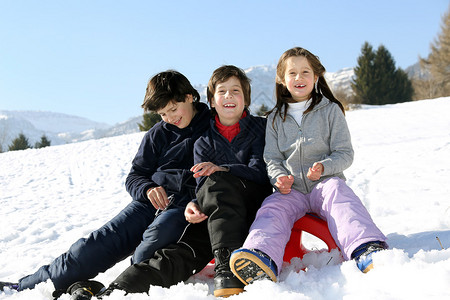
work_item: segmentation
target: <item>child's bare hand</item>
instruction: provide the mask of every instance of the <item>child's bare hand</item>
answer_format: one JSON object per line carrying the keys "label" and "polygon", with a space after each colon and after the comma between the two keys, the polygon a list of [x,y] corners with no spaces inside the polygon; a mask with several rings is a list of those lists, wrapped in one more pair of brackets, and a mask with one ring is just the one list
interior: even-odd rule
{"label": "child's bare hand", "polygon": [[286,194],[290,193],[292,185],[294,181],[294,177],[291,175],[287,175],[289,176],[282,176],[278,177],[276,182],[275,185],[275,186],[281,194]]}
{"label": "child's bare hand", "polygon": [[199,207],[196,203],[192,202],[189,202],[186,207],[185,210],[185,216],[186,220],[190,223],[199,223],[205,220],[207,217],[205,214],[201,212]]}
{"label": "child's bare hand", "polygon": [[216,165],[210,162],[204,162],[194,165],[190,170],[194,173],[193,177],[196,178],[203,176],[208,176],[212,174],[217,171],[226,171],[228,170],[224,168]]}
{"label": "child's bare hand", "polygon": [[307,178],[313,181],[319,180],[322,174],[323,174],[324,168],[322,164],[316,162],[316,164],[315,162],[311,168],[310,167],[307,174]]}
{"label": "child's bare hand", "polygon": [[149,200],[156,210],[157,209],[161,209],[161,210],[165,209],[168,204],[169,204],[169,200],[164,188],[160,186],[159,187],[155,187],[148,190],[147,191],[146,195]]}

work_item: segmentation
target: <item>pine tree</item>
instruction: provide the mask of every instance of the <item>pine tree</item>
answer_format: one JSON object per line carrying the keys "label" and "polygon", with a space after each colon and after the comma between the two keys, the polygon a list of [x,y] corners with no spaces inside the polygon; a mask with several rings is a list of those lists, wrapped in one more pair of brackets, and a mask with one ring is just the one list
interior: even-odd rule
{"label": "pine tree", "polygon": [[143,115],[143,119],[142,123],[138,123],[138,124],[140,131],[147,131],[151,128],[157,123],[161,120],[161,116],[159,114],[152,112],[148,113],[146,113]]}
{"label": "pine tree", "polygon": [[51,141],[49,140],[48,139],[44,134],[41,138],[40,142],[36,142],[35,144],[35,148],[43,148],[51,145]]}
{"label": "pine tree", "polygon": [[375,105],[389,104],[403,102],[412,100],[412,95],[413,91],[411,82],[404,71],[395,67],[395,60],[386,48],[381,44],[375,53],[371,45],[366,42],[362,48],[362,54],[358,59],[358,65],[355,69],[355,78],[352,87],[355,94],[355,98],[359,103]]}
{"label": "pine tree", "polygon": [[395,81],[396,79],[395,89],[391,99],[395,100],[396,101],[391,103],[398,103],[411,101],[413,97],[414,91],[412,84],[412,82],[409,78],[407,73],[403,70],[400,68],[398,68],[395,73]]}
{"label": "pine tree", "polygon": [[355,78],[351,84],[355,95],[355,102],[368,104],[373,102],[373,95],[372,95],[374,88],[373,89],[374,81],[373,77],[374,73],[374,65],[375,53],[371,45],[367,41],[363,45],[361,50],[362,54],[358,57],[357,62],[357,67],[354,68]]}
{"label": "pine tree", "polygon": [[27,139],[24,134],[20,133],[18,137],[13,140],[11,145],[8,147],[9,151],[21,150],[25,150],[26,149],[31,148],[31,146],[28,141],[28,137]]}
{"label": "pine tree", "polygon": [[395,67],[395,61],[387,49],[382,45],[380,45],[376,52],[374,63],[374,70],[375,74],[374,83],[376,87],[375,94],[376,92],[375,100],[375,104],[379,105],[397,103],[411,101],[412,97],[412,86],[410,81],[404,71]]}
{"label": "pine tree", "polygon": [[256,113],[258,116],[262,116],[266,114],[265,113],[269,110],[267,106],[264,104],[262,104]]}
{"label": "pine tree", "polygon": [[441,30],[443,31],[438,36],[438,37],[431,45],[431,52],[427,59],[420,59],[421,65],[425,69],[430,71],[431,75],[432,90],[435,97],[448,96],[450,95],[450,5],[448,10],[442,18]]}
{"label": "pine tree", "polygon": [[[378,105],[383,104],[390,103],[393,91],[394,91],[396,83],[395,76],[395,63],[391,55],[387,49],[382,45],[380,45],[375,54],[374,63],[374,74],[373,83],[375,88],[372,92],[374,95],[372,104]],[[378,87],[383,87],[381,89]]]}

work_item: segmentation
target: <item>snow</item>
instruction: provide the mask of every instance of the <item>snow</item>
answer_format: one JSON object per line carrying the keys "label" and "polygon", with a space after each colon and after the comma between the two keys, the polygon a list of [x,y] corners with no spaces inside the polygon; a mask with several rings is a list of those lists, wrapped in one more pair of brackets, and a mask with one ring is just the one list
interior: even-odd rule
{"label": "snow", "polygon": [[[356,154],[354,163],[346,172],[348,183],[360,197],[370,212],[375,222],[388,237],[391,249],[374,254],[375,269],[366,274],[360,272],[353,261],[341,262],[338,252],[314,251],[304,257],[303,261],[295,259],[284,267],[278,283],[263,281],[247,286],[246,292],[229,299],[346,299],[450,299],[450,293],[450,135],[450,119],[446,114],[450,109],[450,97],[384,106],[364,106],[360,109],[346,112]],[[141,140],[143,132],[39,149],[0,153],[0,281],[14,281],[34,271],[68,249],[75,240],[95,230],[121,210],[131,199],[124,189],[124,181]],[[150,299],[212,299],[212,266],[187,281],[170,288],[150,287]],[[20,292],[10,291],[0,292],[0,299],[51,299],[52,282],[38,284],[37,289]],[[127,258],[95,279],[107,284],[130,264]],[[108,299],[149,299],[146,294],[125,295],[117,290]],[[311,239],[309,248],[319,248],[319,243]],[[69,295],[63,295],[60,299],[70,299]]]}

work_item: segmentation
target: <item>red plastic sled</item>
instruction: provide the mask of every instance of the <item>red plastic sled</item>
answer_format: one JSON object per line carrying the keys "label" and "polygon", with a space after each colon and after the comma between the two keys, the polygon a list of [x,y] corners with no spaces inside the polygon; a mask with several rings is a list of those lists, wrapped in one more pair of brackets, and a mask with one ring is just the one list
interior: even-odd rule
{"label": "red plastic sled", "polygon": [[318,238],[324,242],[327,245],[329,253],[332,249],[339,249],[331,235],[328,229],[327,222],[316,215],[307,213],[306,215],[295,222],[291,232],[290,240],[288,242],[286,246],[284,255],[283,260],[286,262],[290,262],[293,257],[297,257],[301,258],[310,251],[303,246],[302,241],[302,233],[306,232]]}

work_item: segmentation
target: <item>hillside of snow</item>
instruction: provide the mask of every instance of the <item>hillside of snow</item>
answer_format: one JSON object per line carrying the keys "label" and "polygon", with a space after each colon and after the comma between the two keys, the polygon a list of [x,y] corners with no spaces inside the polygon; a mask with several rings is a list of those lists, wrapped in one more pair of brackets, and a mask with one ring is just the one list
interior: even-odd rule
{"label": "hillside of snow", "polygon": [[[450,299],[450,293],[450,138],[450,118],[443,113],[450,110],[450,97],[383,106],[364,106],[360,109],[346,112],[355,152],[355,162],[346,172],[348,183],[361,198],[376,223],[387,236],[390,249],[374,255],[375,269],[366,274],[360,272],[353,261],[341,262],[337,252],[316,251],[307,255],[303,261],[295,259],[284,267],[278,283],[262,281],[246,287],[246,292],[228,299],[316,299],[428,299]],[[124,189],[124,182],[142,137],[143,132],[121,136],[38,149],[0,153],[0,281],[14,281],[32,272],[67,250],[74,241],[98,228],[121,210],[131,199]],[[214,299],[210,267],[188,281],[169,288],[150,287],[150,299],[175,299],[181,300],[202,299]],[[35,290],[0,292],[0,299],[51,299],[52,283],[39,284]],[[107,284],[130,264],[127,258],[95,279]],[[119,290],[106,299],[149,299],[147,294],[124,295]],[[319,244],[313,240],[310,247],[315,250]],[[70,299],[67,294],[59,299]]]}
{"label": "hillside of snow", "polygon": [[[127,116],[123,116],[126,121],[111,125],[100,123],[79,117],[65,114],[50,112],[26,111],[12,111],[0,110],[0,149],[7,151],[8,147],[15,138],[22,132],[29,140],[30,145],[34,146],[41,138],[44,134],[51,141],[51,145],[57,145],[115,136],[139,132],[138,123],[142,123],[142,116],[137,116],[126,119]],[[270,108],[274,106],[273,96],[274,82],[276,70],[276,66],[257,66],[245,70],[247,74],[252,81],[252,104],[250,107],[253,112],[257,112],[263,104]],[[352,68],[347,68],[334,73],[326,73],[326,78],[333,90],[343,90],[351,93],[350,82],[354,73]],[[207,103],[206,94],[206,85],[195,85],[201,96],[201,101]]]}

